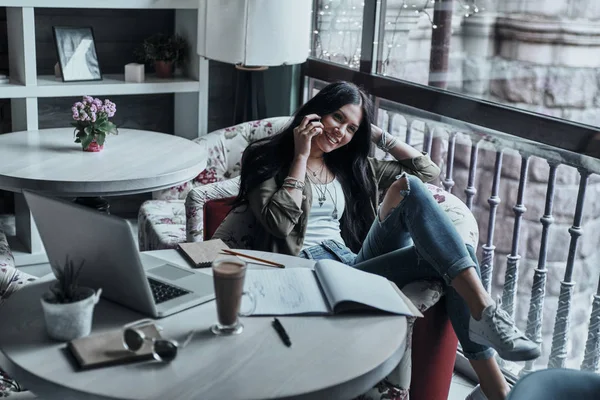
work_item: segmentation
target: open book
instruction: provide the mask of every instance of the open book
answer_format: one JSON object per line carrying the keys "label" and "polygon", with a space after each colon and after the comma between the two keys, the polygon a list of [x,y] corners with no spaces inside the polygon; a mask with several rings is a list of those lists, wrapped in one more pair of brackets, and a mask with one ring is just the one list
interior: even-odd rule
{"label": "open book", "polygon": [[406,296],[391,282],[383,277],[353,268],[334,260],[321,260],[316,262],[314,270],[306,268],[266,269],[250,269],[246,271],[245,289],[253,294],[256,300],[256,308],[253,315],[319,315],[336,314],[346,312],[377,311],[409,316],[423,316]]}

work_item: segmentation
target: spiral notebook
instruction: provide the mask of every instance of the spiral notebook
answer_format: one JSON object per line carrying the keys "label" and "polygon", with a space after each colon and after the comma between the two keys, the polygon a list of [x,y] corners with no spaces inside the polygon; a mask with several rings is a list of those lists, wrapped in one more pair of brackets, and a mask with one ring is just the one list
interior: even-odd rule
{"label": "spiral notebook", "polygon": [[203,242],[181,243],[177,244],[179,249],[192,265],[195,268],[201,268],[210,267],[212,262],[216,259],[220,252],[225,249],[230,249],[229,246],[220,239],[211,239]]}

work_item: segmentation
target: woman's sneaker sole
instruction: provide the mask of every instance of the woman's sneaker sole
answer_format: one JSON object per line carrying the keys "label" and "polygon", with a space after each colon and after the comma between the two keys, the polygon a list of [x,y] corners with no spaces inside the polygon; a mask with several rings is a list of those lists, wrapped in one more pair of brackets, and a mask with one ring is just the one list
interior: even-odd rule
{"label": "woman's sneaker sole", "polygon": [[499,355],[503,359],[510,361],[527,361],[537,359],[541,354],[540,348],[538,347],[526,350],[517,351],[513,350],[507,351],[503,351],[500,349],[496,348],[496,346],[484,337],[477,334],[472,331],[469,331],[469,338],[474,342],[479,344],[488,346],[494,349]]}

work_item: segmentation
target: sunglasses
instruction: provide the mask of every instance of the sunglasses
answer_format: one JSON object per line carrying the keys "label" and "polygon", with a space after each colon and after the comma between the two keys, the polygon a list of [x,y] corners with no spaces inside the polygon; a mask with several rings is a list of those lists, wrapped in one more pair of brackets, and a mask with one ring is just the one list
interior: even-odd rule
{"label": "sunglasses", "polygon": [[151,342],[152,348],[152,355],[155,360],[161,362],[171,362],[177,355],[179,348],[184,348],[190,341],[195,332],[194,330],[189,333],[185,341],[180,345],[176,340],[159,338],[148,336],[143,330],[143,328],[154,324],[157,330],[161,331],[163,328],[155,324],[153,320],[141,320],[123,326],[123,345],[126,350],[133,352],[139,351],[147,341]]}

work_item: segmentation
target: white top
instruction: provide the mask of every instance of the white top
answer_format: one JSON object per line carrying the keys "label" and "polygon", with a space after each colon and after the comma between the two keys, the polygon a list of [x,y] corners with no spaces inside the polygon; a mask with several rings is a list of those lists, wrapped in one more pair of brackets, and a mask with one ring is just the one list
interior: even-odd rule
{"label": "white top", "polygon": [[334,240],[342,244],[346,243],[341,236],[340,221],[345,208],[345,200],[342,187],[339,180],[335,179],[326,185],[316,184],[311,181],[312,195],[312,204],[308,218],[306,231],[303,245],[303,249],[320,244],[325,240]]}
{"label": "white top", "polygon": [[[39,296],[48,288],[50,282],[43,278],[29,284],[12,295],[0,308],[0,364],[9,373],[19,377],[19,382],[43,399],[178,399],[229,400],[264,399],[309,399],[348,400],[365,392],[388,374],[401,361],[406,344],[407,322],[405,317],[390,315],[349,315],[332,317],[308,316],[279,317],[291,339],[292,347],[285,346],[271,325],[272,317],[243,317],[244,331],[238,336],[216,337],[208,330],[217,319],[215,305],[212,301],[159,320],[163,337],[182,340],[192,328],[200,330],[187,346],[180,350],[175,360],[167,365],[151,362],[108,367],[78,372],[68,357],[65,344],[47,339]],[[141,315],[108,301],[101,300],[94,310],[93,333],[120,328],[124,323],[139,319]],[[311,267],[315,261],[269,253],[245,251],[250,254],[284,263],[289,267]],[[183,266],[188,265],[177,250],[162,250],[148,253]],[[249,264],[249,268],[257,268],[256,264]],[[209,268],[199,273],[210,273]]]}
{"label": "white top", "polygon": [[[198,144],[187,139],[164,133],[130,129],[119,129],[119,135],[107,135],[103,151],[96,153],[82,151],[81,143],[74,143],[73,128],[59,128],[30,131],[15,132],[0,135],[0,189],[19,192],[24,189],[66,196],[87,196],[120,195],[149,192],[181,184],[197,176],[206,166],[207,153],[206,144]],[[67,115],[64,123],[68,123]]]}

